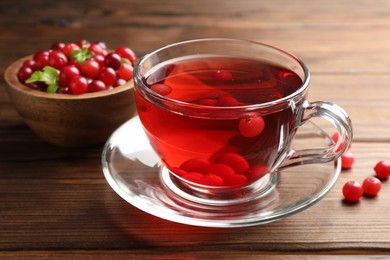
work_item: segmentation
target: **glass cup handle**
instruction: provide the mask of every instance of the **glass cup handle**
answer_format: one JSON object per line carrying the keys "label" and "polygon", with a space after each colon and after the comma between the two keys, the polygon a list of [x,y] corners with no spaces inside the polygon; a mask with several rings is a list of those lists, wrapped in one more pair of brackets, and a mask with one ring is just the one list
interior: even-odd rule
{"label": "glass cup handle", "polygon": [[352,139],[352,123],[347,113],[339,106],[329,102],[323,102],[319,101],[315,102],[310,102],[306,100],[300,109],[297,121],[298,128],[307,121],[314,117],[319,117],[328,120],[337,130],[338,136],[338,140],[331,145],[325,148],[311,149],[307,149],[296,151],[292,150],[287,156],[278,168],[282,168],[299,165],[315,163],[324,163],[332,161],[341,156],[349,147]]}

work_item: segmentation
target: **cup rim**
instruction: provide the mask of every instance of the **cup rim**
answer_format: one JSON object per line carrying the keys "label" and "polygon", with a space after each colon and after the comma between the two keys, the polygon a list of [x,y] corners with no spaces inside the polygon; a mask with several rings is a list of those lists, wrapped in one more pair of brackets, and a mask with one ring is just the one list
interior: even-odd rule
{"label": "cup rim", "polygon": [[[137,61],[134,67],[133,77],[136,87],[140,87],[144,91],[155,99],[161,101],[168,102],[174,105],[183,105],[188,108],[200,108],[210,110],[245,110],[262,109],[282,105],[301,96],[308,88],[310,81],[310,71],[301,59],[294,55],[284,50],[274,46],[251,40],[236,39],[230,38],[201,38],[199,39],[195,39],[183,41],[165,45],[145,55]],[[217,107],[191,103],[169,98],[152,91],[141,79],[140,67],[142,63],[152,56],[162,51],[176,46],[199,42],[208,42],[206,41],[221,42],[234,42],[258,45],[267,48],[271,49],[291,58],[297,62],[301,67],[304,73],[304,80],[300,88],[299,88],[294,92],[289,95],[282,98],[267,102],[258,104],[243,105],[235,106],[219,106]]]}

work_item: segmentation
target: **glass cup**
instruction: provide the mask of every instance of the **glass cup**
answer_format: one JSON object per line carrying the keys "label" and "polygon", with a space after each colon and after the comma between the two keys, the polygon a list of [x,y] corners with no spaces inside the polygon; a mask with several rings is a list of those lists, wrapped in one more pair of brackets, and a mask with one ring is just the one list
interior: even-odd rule
{"label": "glass cup", "polygon": [[[343,109],[332,103],[320,101],[310,102],[306,99],[310,78],[309,72],[304,63],[294,56],[283,50],[251,41],[232,39],[201,39],[177,43],[163,47],[145,56],[136,63],[134,70],[135,94],[137,107],[140,120],[151,145],[160,158],[164,166],[160,176],[163,182],[175,194],[188,200],[213,205],[229,205],[265,191],[275,184],[271,179],[280,169],[300,165],[326,163],[337,159],[349,146],[352,139],[352,125],[349,117]],[[296,151],[291,148],[291,144],[299,127],[313,118],[319,118],[326,120],[335,127],[339,139],[326,147],[307,149]]]}

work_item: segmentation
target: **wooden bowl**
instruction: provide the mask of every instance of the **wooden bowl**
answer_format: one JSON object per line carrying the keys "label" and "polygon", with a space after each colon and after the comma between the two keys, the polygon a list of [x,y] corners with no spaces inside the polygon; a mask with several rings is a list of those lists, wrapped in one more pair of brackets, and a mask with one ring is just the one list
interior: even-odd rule
{"label": "wooden bowl", "polygon": [[17,71],[25,60],[33,58],[29,56],[18,60],[10,65],[6,70],[4,75],[5,79],[8,84],[6,88],[13,105],[24,121],[35,133],[43,139],[55,145],[66,147],[80,147],[100,144],[104,143],[115,129],[135,115],[136,111],[133,90],[133,81],[113,89],[99,92],[76,95],[51,93],[47,93],[36,90],[30,89],[19,82],[17,75]]}

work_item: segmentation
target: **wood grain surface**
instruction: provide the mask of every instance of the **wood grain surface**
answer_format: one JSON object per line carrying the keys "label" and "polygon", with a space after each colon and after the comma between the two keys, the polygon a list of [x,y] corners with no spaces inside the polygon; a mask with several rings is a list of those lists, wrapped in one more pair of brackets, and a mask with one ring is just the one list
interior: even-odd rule
{"label": "wood grain surface", "polygon": [[390,181],[384,181],[380,195],[374,198],[364,197],[359,203],[351,205],[342,200],[341,187],[348,179],[361,181],[374,173],[373,168],[378,160],[390,160],[390,1],[382,0],[259,1],[209,0],[186,1],[180,0],[156,1],[110,0],[60,1],[38,0],[2,0],[0,4],[0,73],[15,60],[50,46],[52,42],[60,41],[67,42],[83,39],[106,42],[108,46],[128,45],[141,56],[163,45],[192,38],[221,37],[249,39],[277,46],[295,54],[307,64],[313,76],[308,99],[333,101],[350,113],[354,126],[354,137],[351,150],[357,159],[354,167],[343,172],[334,188],[323,200],[301,213],[270,224],[245,228],[225,229],[194,227],[166,221],[147,214],[126,203],[110,187],[104,178],[100,162],[102,146],[78,149],[60,148],[44,142],[25,125],[11,103],[5,89],[5,80],[0,78],[0,257],[12,259],[88,259],[92,258],[111,259],[201,259],[211,257],[218,259],[295,259],[299,253],[301,259],[365,259],[370,258],[385,259],[390,252]]}

